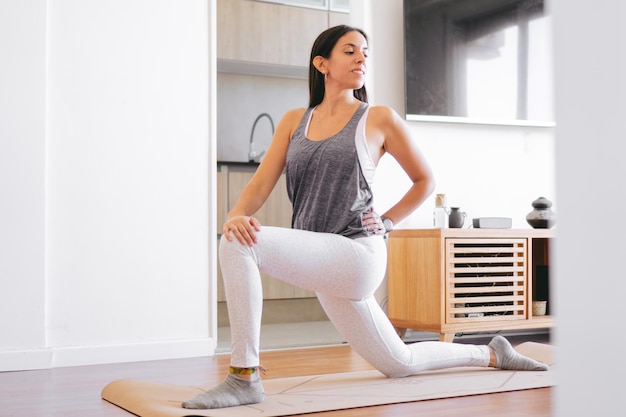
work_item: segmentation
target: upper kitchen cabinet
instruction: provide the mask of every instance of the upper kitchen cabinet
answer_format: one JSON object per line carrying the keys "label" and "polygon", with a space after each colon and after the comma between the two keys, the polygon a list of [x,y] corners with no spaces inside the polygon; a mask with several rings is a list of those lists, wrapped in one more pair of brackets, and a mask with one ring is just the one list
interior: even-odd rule
{"label": "upper kitchen cabinet", "polygon": [[286,5],[252,0],[217,0],[217,47],[218,71],[262,75],[292,76],[306,79],[310,49],[315,38],[324,30],[331,26],[349,22],[349,14],[335,11]]}
{"label": "upper kitchen cabinet", "polygon": [[[340,12],[329,12],[328,27],[331,27],[343,24],[346,25],[350,25],[350,18],[348,13]],[[309,46],[312,46],[312,42],[311,40],[311,45]]]}

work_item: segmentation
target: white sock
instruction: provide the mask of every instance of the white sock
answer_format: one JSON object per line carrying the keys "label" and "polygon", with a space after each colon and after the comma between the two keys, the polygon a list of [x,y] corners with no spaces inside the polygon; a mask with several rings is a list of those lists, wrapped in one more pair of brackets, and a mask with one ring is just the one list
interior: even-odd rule
{"label": "white sock", "polygon": [[189,400],[182,403],[182,408],[193,409],[209,409],[229,407],[257,403],[264,401],[265,395],[261,379],[251,381],[229,374],[224,381],[215,387]]}
{"label": "white sock", "polygon": [[530,358],[524,356],[518,353],[504,337],[500,336],[495,336],[488,346],[494,350],[496,357],[496,367],[501,369],[510,370],[544,371],[550,369],[547,365]]}

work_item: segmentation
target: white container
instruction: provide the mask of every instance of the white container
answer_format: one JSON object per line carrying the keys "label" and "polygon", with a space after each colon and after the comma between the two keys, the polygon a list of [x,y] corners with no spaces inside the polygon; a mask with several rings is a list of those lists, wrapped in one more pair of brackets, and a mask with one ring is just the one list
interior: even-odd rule
{"label": "white container", "polygon": [[533,316],[542,316],[546,314],[547,302],[548,301],[533,301],[532,304],[532,312]]}
{"label": "white container", "polygon": [[434,228],[448,228],[449,220],[449,212],[447,206],[447,200],[445,194],[436,194],[435,207],[433,214],[433,224]]}

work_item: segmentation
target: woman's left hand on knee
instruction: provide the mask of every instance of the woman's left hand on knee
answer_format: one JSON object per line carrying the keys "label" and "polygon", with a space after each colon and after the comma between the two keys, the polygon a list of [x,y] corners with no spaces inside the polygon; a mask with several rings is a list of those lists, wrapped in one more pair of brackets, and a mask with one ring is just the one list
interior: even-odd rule
{"label": "woman's left hand on knee", "polygon": [[233,237],[237,239],[241,244],[251,246],[257,242],[256,232],[261,231],[261,224],[257,219],[251,216],[237,216],[227,220],[223,226],[223,233],[227,240],[232,241]]}

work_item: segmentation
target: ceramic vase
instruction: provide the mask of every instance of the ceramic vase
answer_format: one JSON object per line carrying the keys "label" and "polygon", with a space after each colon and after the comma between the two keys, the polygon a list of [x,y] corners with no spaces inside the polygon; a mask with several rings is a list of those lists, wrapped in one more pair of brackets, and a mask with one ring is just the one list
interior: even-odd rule
{"label": "ceramic vase", "polygon": [[553,227],[556,222],[556,217],[554,213],[551,209],[552,203],[551,201],[544,197],[540,197],[532,202],[533,210],[526,217],[527,222],[534,228],[542,228],[547,229]]}
{"label": "ceramic vase", "polygon": [[461,211],[459,207],[451,207],[449,217],[449,227],[452,228],[462,228],[463,226],[466,215],[466,213]]}

